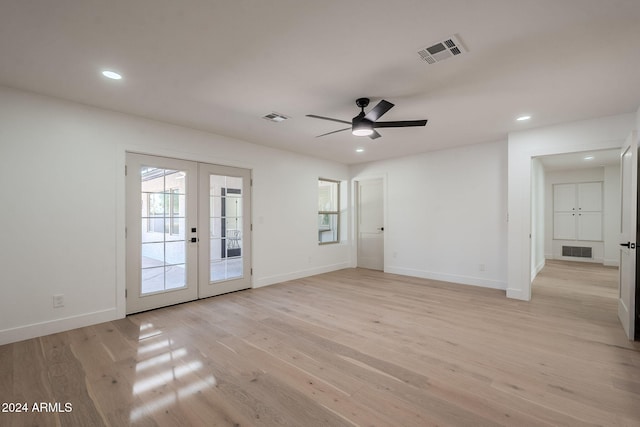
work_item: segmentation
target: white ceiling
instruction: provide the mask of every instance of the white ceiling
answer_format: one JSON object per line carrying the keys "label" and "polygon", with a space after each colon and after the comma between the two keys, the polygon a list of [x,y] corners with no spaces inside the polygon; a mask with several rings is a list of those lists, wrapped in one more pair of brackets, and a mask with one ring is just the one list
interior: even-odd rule
{"label": "white ceiling", "polygon": [[[508,132],[569,121],[632,112],[640,106],[640,1],[636,0],[321,0],[179,0],[1,0],[0,5],[0,84],[203,130],[350,164],[469,144],[505,139]],[[371,107],[381,98],[397,104],[382,120],[430,119],[425,128],[381,129],[383,137],[374,141],[344,132],[320,138],[314,136],[339,129],[344,125],[304,117],[308,113],[348,120],[358,113],[355,98],[372,97]],[[431,66],[420,60],[416,51],[456,33],[469,52]],[[274,110],[292,119],[276,124],[260,118]],[[122,81],[109,81],[99,74],[105,68],[123,73]],[[526,112],[534,117],[528,122],[517,122],[513,119]],[[355,147],[364,147],[365,153],[355,153]]]}

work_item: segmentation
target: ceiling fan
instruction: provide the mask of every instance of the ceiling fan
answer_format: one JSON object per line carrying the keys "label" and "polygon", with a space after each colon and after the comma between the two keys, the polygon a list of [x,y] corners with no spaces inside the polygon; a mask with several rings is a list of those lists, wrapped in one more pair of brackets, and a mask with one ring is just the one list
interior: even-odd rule
{"label": "ceiling fan", "polygon": [[364,109],[371,101],[367,98],[360,98],[356,100],[356,105],[362,110],[357,116],[353,118],[351,122],[332,118],[315,115],[307,115],[307,117],[337,122],[351,125],[350,127],[330,132],[317,136],[320,137],[351,129],[353,135],[358,136],[369,136],[372,140],[381,136],[374,128],[406,127],[425,126],[428,120],[395,121],[379,122],[377,120],[395,105],[385,100],[381,100],[375,107],[365,114]]}

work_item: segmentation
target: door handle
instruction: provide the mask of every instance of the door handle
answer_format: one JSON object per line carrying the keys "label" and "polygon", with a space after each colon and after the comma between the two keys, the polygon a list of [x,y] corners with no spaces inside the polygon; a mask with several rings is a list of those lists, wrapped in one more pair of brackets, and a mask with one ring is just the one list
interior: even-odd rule
{"label": "door handle", "polygon": [[384,231],[384,227],[381,227],[377,229],[380,231]]}
{"label": "door handle", "polygon": [[628,243],[620,243],[620,246],[623,246],[631,249],[635,249],[636,245],[637,244],[630,242],[626,242]]}

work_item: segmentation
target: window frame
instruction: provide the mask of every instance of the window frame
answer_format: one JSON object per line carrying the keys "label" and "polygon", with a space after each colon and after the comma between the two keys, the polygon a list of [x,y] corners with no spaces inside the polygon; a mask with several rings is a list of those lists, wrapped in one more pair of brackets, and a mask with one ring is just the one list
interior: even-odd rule
{"label": "window frame", "polygon": [[[341,181],[337,180],[318,177],[318,183],[322,182],[326,182],[331,183],[336,185],[337,192],[336,197],[336,210],[334,211],[318,210],[318,216],[323,215],[336,215],[336,236],[335,240],[323,242],[320,239],[320,231],[318,234],[318,245],[324,245],[340,243],[340,191]],[[318,202],[320,195],[318,192]]]}

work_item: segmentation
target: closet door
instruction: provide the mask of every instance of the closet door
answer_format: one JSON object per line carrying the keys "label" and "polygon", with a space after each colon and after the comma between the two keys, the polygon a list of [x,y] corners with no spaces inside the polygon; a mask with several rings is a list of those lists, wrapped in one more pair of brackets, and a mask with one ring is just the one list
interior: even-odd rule
{"label": "closet door", "polygon": [[576,189],[575,184],[554,184],[554,212],[570,212],[576,210]]}
{"label": "closet door", "polygon": [[577,238],[576,231],[576,212],[554,212],[554,239],[565,240],[574,240]]}
{"label": "closet door", "polygon": [[578,236],[579,240],[590,241],[602,241],[602,212],[579,212],[577,216]]}
{"label": "closet door", "polygon": [[582,211],[601,212],[603,207],[602,188],[602,182],[593,182],[591,183],[582,183],[578,184],[578,210]]}

